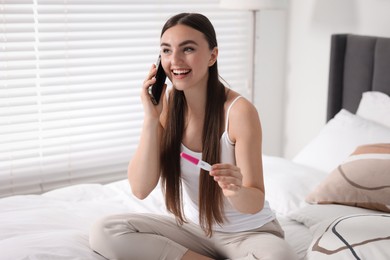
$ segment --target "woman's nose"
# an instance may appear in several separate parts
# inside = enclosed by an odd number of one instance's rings
[[[171,62],[173,65],[178,64],[180,64],[182,60],[182,56],[180,52],[174,51],[172,54],[171,58]]]

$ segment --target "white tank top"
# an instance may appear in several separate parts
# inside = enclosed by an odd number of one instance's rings
[[[269,206],[269,202],[265,201],[263,209],[257,213],[253,214],[244,214],[239,212],[233,208],[226,198],[224,198],[224,212],[226,219],[222,225],[214,225],[213,229],[217,231],[230,232],[238,232],[257,228],[275,219],[275,215]],[[186,219],[199,225],[199,209],[198,205],[199,185],[199,180],[200,168],[189,162],[187,160],[181,159],[181,173],[183,188],[183,192],[184,212]],[[228,121],[230,109],[241,96],[238,96],[230,105],[227,111],[226,117],[225,130],[221,137],[221,162],[236,165],[235,156],[235,144],[229,139],[228,132]],[[195,152],[189,149],[182,144],[181,146],[181,150],[199,159],[202,159],[202,153]]]

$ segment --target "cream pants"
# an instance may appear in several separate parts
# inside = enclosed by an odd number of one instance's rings
[[[148,260],[161,259],[172,260],[181,259],[187,250],[191,250],[214,259],[247,259],[280,260],[293,260],[298,259],[296,255],[283,238],[284,234],[277,220],[275,220],[259,228],[247,231],[234,233],[218,232],[214,232],[212,237],[207,237],[198,225],[191,223],[177,224],[173,217],[149,214],[124,214],[105,217],[94,224],[91,229],[90,234],[90,244],[92,249],[101,255],[108,259],[127,260]]]

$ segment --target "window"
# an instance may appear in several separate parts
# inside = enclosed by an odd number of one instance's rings
[[[158,56],[160,31],[167,18],[179,12],[200,12],[209,17],[215,27],[219,43],[219,68],[221,76],[237,91],[249,98],[251,94],[248,86],[250,79],[251,17],[249,12],[239,12],[220,9],[217,1],[176,1],[138,0],[0,0],[0,197],[14,194],[39,193],[63,186],[80,183],[91,182],[103,183],[126,178],[127,164],[137,146],[143,118],[143,111],[139,96],[140,88],[148,70]]]

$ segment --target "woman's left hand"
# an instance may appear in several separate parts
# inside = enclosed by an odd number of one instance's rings
[[[228,197],[236,195],[241,188],[242,186],[242,174],[240,168],[231,164],[213,164],[211,172],[210,170],[210,174],[222,189],[225,196]]]

